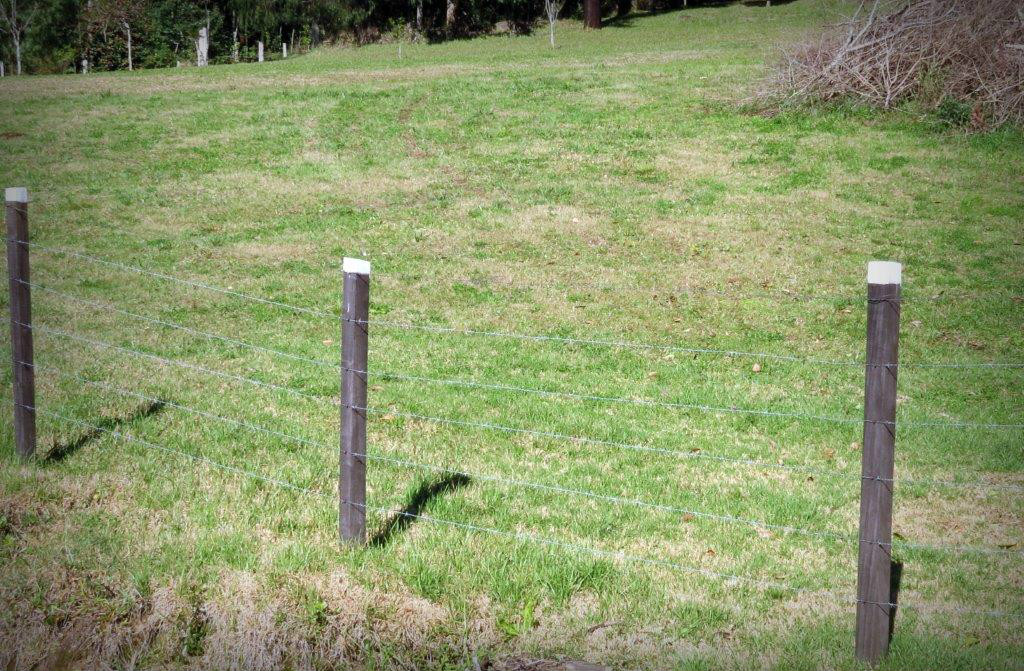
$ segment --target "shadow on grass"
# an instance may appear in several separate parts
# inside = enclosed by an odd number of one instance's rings
[[[389,517],[380,529],[370,538],[368,546],[380,548],[388,545],[398,533],[399,534],[413,524],[426,506],[434,499],[444,494],[450,493],[471,483],[470,478],[462,474],[447,474],[431,482],[425,482],[413,493],[408,502],[402,509]]]
[[[891,643],[895,626],[895,620],[898,608],[898,600],[901,584],[903,568],[903,562],[891,561],[890,586],[890,601],[893,605],[889,614],[889,642]]]
[[[108,418],[96,423],[97,428],[90,428],[77,438],[72,441],[55,445],[44,455],[42,461],[47,464],[59,463],[65,460],[90,442],[109,434],[109,432],[122,426],[156,414],[162,411],[166,405],[162,402],[151,402],[145,405],[141,406],[128,416],[117,418]]]

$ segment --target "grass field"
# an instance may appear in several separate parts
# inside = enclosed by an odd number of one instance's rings
[[[369,448],[373,455],[430,466],[433,470],[378,459],[369,462],[369,503],[391,513],[412,505],[432,518],[739,576],[728,580],[425,520],[396,524],[388,512],[370,511],[371,546],[344,550],[337,543],[337,366],[303,362],[139,321],[97,303],[328,363],[338,361],[338,321],[257,303],[34,248],[33,282],[93,304],[34,289],[36,340],[39,409],[127,435],[131,441],[48,415],[40,416],[40,461],[25,464],[13,457],[9,365],[0,376],[5,404],[0,480],[0,663],[5,668],[467,668],[573,657],[621,668],[852,668],[855,580],[863,368],[850,365],[371,327]],[[439,44],[326,49],[282,62],[177,70],[0,80],[3,185],[30,188],[32,240],[316,310],[339,310],[341,256],[372,261],[371,321],[748,351],[851,363],[864,356],[865,263],[890,258],[905,263],[898,420],[908,422],[1021,423],[1021,368],[928,368],[914,363],[1022,361],[1024,349],[1024,135],[1011,131],[968,137],[908,108],[884,116],[852,108],[759,115],[742,107],[778,47],[839,16],[841,2],[800,0],[767,9],[739,4],[632,18],[594,33],[563,22],[553,51],[544,33]],[[886,668],[1011,668],[1024,661],[1024,495],[1010,488],[905,484],[896,488],[896,539],[918,544],[984,547],[989,553],[902,548],[901,608]],[[907,426],[898,431],[896,477],[1024,486],[1024,435],[1019,429]],[[575,393],[853,419],[843,422],[596,401],[390,378],[380,372]],[[63,336],[61,332],[299,390],[308,398],[169,365]],[[673,454],[409,418],[408,413],[659,448]],[[305,494],[148,447],[141,440],[313,490]],[[656,503],[667,510],[500,482],[510,479]],[[258,425],[307,442],[262,434],[182,410],[181,406]],[[703,512],[843,536],[836,539],[712,519]],[[836,470],[837,477],[705,458],[710,456]],[[166,401],[161,407],[82,379]],[[969,616],[952,609],[1009,611],[1010,616]],[[437,469],[472,473],[468,482]]]

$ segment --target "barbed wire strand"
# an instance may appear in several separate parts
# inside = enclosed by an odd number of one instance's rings
[[[654,447],[635,443],[628,443],[547,431],[514,427],[492,423],[462,420],[378,408],[352,406],[356,410],[377,414],[412,419],[440,424],[503,432],[575,443],[587,444],[692,459],[703,459],[749,466],[756,468],[769,468],[819,476],[855,480],[864,477],[833,469],[825,469],[789,464],[709,454],[701,451],[691,452]],[[998,489],[1020,490],[1019,486],[995,484],[982,481],[964,483],[936,480],[892,478],[873,478],[881,481],[923,486],[929,485],[950,486],[988,486]]]
[[[722,522],[741,524],[757,529],[787,534],[795,534],[848,544],[867,543],[895,549],[902,549],[971,554],[1019,554],[1024,555],[1024,551],[1017,551],[1006,548],[994,548],[982,546],[944,545],[932,545],[899,541],[888,543],[858,539],[853,534],[847,535],[838,533],[765,522],[758,520],[714,513],[655,503],[633,498],[602,494],[589,491],[510,478],[467,472],[448,467],[431,465],[402,459],[369,454],[354,454],[353,456],[380,461],[410,468],[415,468],[520,487],[553,492],[625,505]]]
[[[16,325],[46,333],[50,333],[96,346],[103,347],[222,377],[282,391],[323,401],[323,397],[313,396],[292,388],[217,371],[178,360],[172,359],[72,334],[62,330],[42,325],[33,325],[11,321]],[[859,424],[865,420],[780,411],[746,409],[710,406],[703,406],[696,404],[674,404],[649,400],[645,403],[634,399],[619,399],[591,396],[590,400],[600,400],[662,405],[692,409],[715,413],[727,413],[810,420],[850,424]],[[895,422],[877,421],[885,425],[957,429],[966,428],[1007,429],[1016,430],[1024,429],[1024,424],[980,423],[968,422],[906,421]],[[567,392],[547,392],[543,390],[529,390],[525,388],[507,387],[508,390],[581,398],[586,396]],[[419,378],[420,381],[448,382],[480,387],[484,384],[434,378]],[[357,373],[367,374],[365,370]]]
[[[327,444],[314,442],[300,437],[202,411],[112,385],[89,379],[53,366],[18,362],[21,365],[54,372],[59,375],[76,381],[125,394],[135,396],[141,400],[165,404],[171,407],[212,419],[232,423],[239,426],[313,446],[325,448],[334,447]],[[961,481],[909,478],[872,478],[903,485],[966,488],[981,488],[999,490],[1024,491],[1024,487],[1005,484],[993,484],[983,480]],[[851,480],[864,479],[860,475],[833,469],[824,469],[739,459],[703,453],[693,453],[675,452],[674,454],[689,456],[693,458],[721,461],[736,461],[745,465],[762,464],[766,467],[785,468],[801,468],[820,475]]]
[[[744,524],[752,527],[781,532],[786,532],[852,543],[857,543],[853,536],[762,522],[755,520],[653,503],[646,501],[529,481],[475,473],[376,454],[355,454],[354,456],[406,467],[451,474],[477,480],[489,481],[519,487],[549,491],[666,512],[675,513],[723,522]],[[157,403],[206,418],[267,435],[318,448],[335,449],[337,445],[307,439],[246,422],[207,412],[160,398],[143,394],[60,370],[53,366],[35,364],[37,370],[51,371],[90,386],[153,403]]]
[[[675,284],[659,287],[640,287],[634,282],[628,285],[606,283],[582,282],[576,277],[566,291],[613,291],[621,293],[628,289],[632,293],[670,294],[683,293],[692,295],[703,294],[734,301],[772,299],[783,301],[821,302],[855,304],[866,301],[866,293],[834,294],[808,294],[785,288],[774,291],[745,291],[741,294],[736,292],[687,284]],[[992,291],[984,293],[978,292],[960,292],[944,295],[947,290],[941,289],[938,294],[927,295],[914,290],[902,292],[901,301],[905,303],[933,303],[954,300],[976,300],[980,299],[1007,300],[1019,299],[1020,296],[1012,293],[1002,294]],[[533,290],[538,289],[536,284],[527,285],[507,282],[503,280],[484,282],[477,278],[465,276],[448,278],[454,283],[490,287],[497,283],[500,288],[528,289]],[[422,273],[385,273],[375,270],[375,275],[389,279],[420,281],[424,279]],[[469,268],[471,272],[486,273],[486,270]]]
[[[789,412],[714,406],[689,403],[659,401],[650,399],[623,398],[536,389],[506,385],[482,383],[473,381],[415,376],[391,372],[377,372],[372,374],[403,380],[471,387],[563,398],[694,410],[715,413],[730,413],[855,424],[861,423],[862,419]],[[25,285],[91,307],[112,311],[139,320],[256,351],[322,367],[337,368],[337,363],[302,356],[193,328],[176,323],[145,316],[119,308],[111,304],[79,298],[71,294],[33,283],[16,280]],[[980,426],[988,428],[1003,428],[1008,425],[992,425],[968,423],[922,422],[899,421],[895,424],[906,426],[931,426],[957,428]],[[353,371],[359,373],[369,375],[366,371]]]
[[[126,433],[62,415],[62,414],[36,407],[15,403],[15,405],[31,410],[39,414],[55,418],[93,430],[110,434],[120,439],[138,443],[148,448],[182,456],[211,465],[211,466],[243,475],[295,491],[307,493],[315,493],[315,491],[286,481],[259,474],[237,467],[221,463],[208,458],[149,442]]]
[[[790,362],[828,366],[878,366],[908,368],[1024,368],[1024,362],[912,362],[869,364],[862,360],[839,360],[737,350],[692,347],[635,341],[579,338],[563,336],[528,334],[506,331],[495,331],[459,328],[443,325],[381,320],[350,320],[341,316],[341,320],[371,326],[407,330],[415,330],[438,333],[513,339],[519,340],[620,348],[627,349],[648,350],[749,358],[772,361]]]
[[[860,424],[863,420],[854,418],[774,411],[654,400],[655,399],[616,397],[547,390],[509,385],[454,379],[436,378],[385,372],[351,371],[363,375],[382,376],[395,379],[444,385],[475,388],[551,397],[567,398],[577,400],[694,410],[712,413],[730,413],[785,418],[805,419],[848,424]]]
[[[372,505],[341,501],[342,504],[374,511],[386,516],[412,518],[439,524],[444,524],[467,530],[512,538],[520,542],[531,542],[620,561],[653,565],[724,581],[727,586],[732,582],[742,582],[761,589],[800,593],[816,592],[821,590],[805,588],[685,565],[670,561],[637,556],[618,551],[608,551],[584,545],[551,539],[521,532],[512,532],[460,522],[404,510],[394,510]],[[213,460],[206,457],[149,442],[121,432],[71,418],[54,412],[15,403],[27,409],[97,431],[101,431],[128,442],[134,442],[148,448],[183,457],[223,470],[255,479],[301,493],[326,498],[334,498],[324,492],[301,486]],[[989,615],[995,617],[1017,617],[1019,614],[1003,611],[975,611],[968,609],[934,609],[926,606],[889,603],[875,603],[881,606],[966,614]],[[855,599],[848,602],[855,603],[859,600]]]
[[[656,565],[727,581],[736,581],[781,591],[809,591],[808,588],[798,588],[780,583],[688,566],[674,562],[635,556],[624,553],[602,550],[519,532],[511,532],[438,518],[406,511],[396,511],[370,505],[341,501],[342,505],[349,505],[375,511],[385,515],[398,515],[442,523],[467,529],[515,538],[528,539],[533,542],[582,550],[601,556],[614,557],[621,560]],[[202,456],[149,442],[131,435],[65,416],[59,413],[22,405],[27,409],[91,429],[107,433],[115,437],[150,448],[196,460],[211,466],[311,495],[327,497],[326,493],[222,463]]]
[[[65,255],[125,271],[148,276],[167,281],[264,304],[274,306],[318,317],[336,319],[340,316],[336,313],[298,306],[280,301],[265,298],[192,280],[187,280],[162,273],[151,271],[140,267],[109,260],[93,255],[65,248],[48,246],[39,243],[19,240],[12,241],[52,253]]]
[[[821,415],[784,411],[741,408],[733,406],[714,406],[699,404],[663,401],[644,398],[614,397],[548,390],[492,383],[484,383],[476,381],[418,376],[382,371],[365,371],[343,368],[361,375],[371,375],[409,381],[455,386],[460,386],[544,396],[568,398],[580,400],[693,410],[711,413],[725,413],[810,420],[846,424],[862,424],[865,420],[857,418]],[[882,421],[877,422],[888,425],[910,427],[969,428],[1024,429],[1024,424],[1011,424],[898,420],[894,422]]]
[[[712,354],[724,356],[757,358],[768,360],[835,366],[864,365],[860,360],[831,360],[790,355],[707,348],[688,347],[638,342],[572,338],[493,331],[462,329],[437,325],[423,325],[375,320],[369,323],[392,328],[418,329],[436,332],[571,343],[701,354]],[[204,283],[185,279],[106,259],[74,250],[7,238],[9,241],[34,247],[47,252],[67,255],[110,267],[235,297],[323,318],[342,319],[339,313],[298,306]],[[960,368],[1024,368],[1024,362],[903,362],[901,367]]]
[[[160,356],[69,333],[60,329],[39,325],[29,325],[19,322],[11,322],[20,326],[32,329],[41,333],[55,335],[94,346],[109,349],[131,355],[156,361],[160,363],[192,370],[224,379],[241,382],[275,391],[285,392],[299,397],[321,402],[333,402],[333,399],[306,393],[294,388],[258,380],[211,369],[184,361]]]
[[[334,369],[339,368],[339,363],[322,360],[314,359],[267,347],[186,326],[181,324],[150,317],[125,310],[108,303],[89,300],[78,297],[68,293],[23,280],[17,279],[19,283],[74,302],[99,309],[112,311],[131,318],[213,340],[217,340],[233,345],[301,362]]]

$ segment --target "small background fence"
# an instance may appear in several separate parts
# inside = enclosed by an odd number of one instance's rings
[[[796,539],[858,561],[856,591],[848,580],[831,591],[857,609],[856,655],[873,662],[885,655],[897,608],[992,617],[1021,617],[1019,599],[1002,608],[983,609],[941,599],[916,603],[899,601],[899,577],[931,557],[955,557],[957,562],[988,561],[1005,570],[1018,571],[1023,550],[1014,542],[963,543],[954,532],[944,544],[892,536],[893,494],[1020,497],[1024,487],[1018,476],[1001,480],[972,473],[970,451],[949,455],[948,466],[903,477],[894,466],[907,435],[960,447],[985,442],[990,453],[1020,452],[1024,424],[939,417],[898,419],[897,370],[911,370],[1006,376],[1018,394],[1023,362],[899,361],[901,282],[899,264],[871,263],[864,305],[867,317],[867,359],[835,359],[592,337],[460,328],[430,321],[406,321],[375,316],[369,262],[345,259],[343,311],[295,305],[70,249],[31,241],[28,228],[28,193],[8,188],[6,205],[15,447],[26,458],[37,452],[36,418],[48,420],[63,440],[55,440],[45,458],[58,461],[85,441],[103,435],[306,495],[334,496],[322,461],[265,459],[275,470],[260,467],[264,456],[246,447],[263,439],[285,450],[339,451],[338,522],[342,542],[380,545],[413,520],[548,548],[700,577],[727,589],[752,589],[787,595],[823,591],[806,576],[779,576],[768,556],[743,563],[768,568],[743,573],[657,550],[678,525],[701,525],[703,535]],[[589,543],[560,509],[551,526],[572,531],[561,537],[515,525],[503,528],[466,514],[459,519],[423,510],[429,498],[478,482],[487,500],[531,492],[563,506],[594,507],[607,519],[600,543]],[[843,376],[834,395],[827,384],[792,389],[792,396],[822,394],[839,398],[835,412],[807,411],[783,398],[752,399],[744,405],[684,396],[688,373],[716,385],[716,361],[758,376],[793,365]],[[288,329],[311,328],[308,349],[279,347],[280,332],[236,328],[231,316],[217,333],[196,327],[189,316],[215,309],[203,297],[217,296],[289,316]],[[177,319],[159,317],[86,295],[96,286],[131,296],[134,278],[183,288],[188,299]],[[642,374],[634,353],[658,364],[641,383],[616,393],[589,390],[588,360]],[[194,419],[195,432],[149,441],[128,428],[131,421],[165,410]],[[432,478],[401,506],[381,505],[394,497],[373,484],[376,468],[422,473]],[[32,279],[28,261],[37,254],[100,270],[102,276],[54,283]],[[820,488],[819,500],[850,519],[849,503],[859,502],[858,529],[807,524],[818,517],[798,492],[811,483]],[[640,516],[652,552],[642,553],[607,547],[623,511]],[[419,336],[406,370],[379,369],[375,346],[394,354],[394,332]],[[479,450],[500,446],[505,450],[484,460],[494,470],[470,469],[456,439],[434,437],[468,433]],[[685,489],[692,473],[719,480],[714,491],[674,504],[670,489]],[[507,378],[478,378],[452,354],[469,350],[488,360],[492,370],[508,370]],[[783,509],[759,509],[761,482],[790,491],[792,503]],[[220,399],[258,392],[259,412],[227,413]],[[239,447],[233,461],[204,455],[203,440],[226,440]],[[197,385],[214,398],[204,406],[171,400],[186,385]],[[132,402],[133,416],[111,416],[94,403],[100,397]],[[622,470],[625,486],[611,490],[588,484],[607,471]],[[802,443],[825,455],[826,465],[795,457]],[[447,459],[417,446],[421,438],[452,448]],[[384,450],[366,439],[374,424],[382,425]],[[266,336],[261,344],[227,334],[257,330]],[[61,404],[47,403],[49,386],[63,388]],[[750,515],[725,511],[740,495]],[[519,354],[530,357],[532,373],[521,375]],[[323,438],[340,412],[340,435]],[[775,295],[772,300],[806,300],[805,296]],[[33,318],[31,300],[47,306]],[[168,353],[161,333],[176,338]],[[429,399],[440,400],[444,412],[430,409]],[[839,429],[820,439],[819,426]],[[537,498],[522,497],[522,506],[536,506]],[[340,362],[323,354],[340,349]],[[454,339],[473,342],[453,349]],[[542,455],[536,445],[555,446]],[[35,356],[41,343],[49,356]],[[849,435],[850,447],[834,436]]]

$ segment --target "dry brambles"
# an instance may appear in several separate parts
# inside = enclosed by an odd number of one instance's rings
[[[1007,124],[1024,124],[1024,5],[1017,0],[916,0],[898,2],[866,1],[861,2],[853,16],[817,39],[797,45],[786,51],[776,73],[770,80],[762,96],[776,103],[853,100],[887,109],[912,99],[931,109],[944,108],[960,124],[976,130]]]

